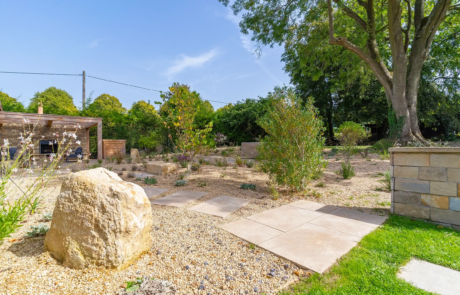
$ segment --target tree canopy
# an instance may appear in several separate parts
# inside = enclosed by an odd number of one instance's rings
[[[11,97],[7,94],[3,92],[0,91],[0,102],[4,111],[17,112],[25,112],[25,110],[24,105],[20,102],[18,102],[16,98]]]
[[[37,92],[31,100],[29,105],[27,108],[27,112],[32,113],[37,113],[38,106],[41,101],[43,103],[44,113],[48,114],[67,115],[74,116],[79,114],[79,111],[75,105],[74,105],[72,96],[64,90],[59,89],[55,87],[48,87],[45,91],[41,92]]]

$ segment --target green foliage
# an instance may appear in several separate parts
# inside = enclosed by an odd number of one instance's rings
[[[255,191],[256,189],[256,185],[254,184],[244,183],[242,184],[241,184],[240,188],[246,190],[251,190]]]
[[[194,171],[199,171],[201,168],[201,164],[197,163],[193,163],[191,166],[191,170]]]
[[[30,214],[35,214],[36,210],[39,208],[42,198],[38,196],[39,197],[35,197],[32,201],[30,207]]]
[[[45,224],[41,224],[37,226],[33,225],[30,227],[30,231],[26,232],[26,235],[29,237],[33,237],[41,235],[45,235],[49,230],[49,227]]]
[[[132,292],[133,292],[139,289],[141,284],[143,283],[143,279],[141,278],[136,278],[136,280],[134,281],[129,281],[125,282],[126,286],[126,287],[125,291],[129,293]]]
[[[175,182],[175,186],[184,186],[189,182],[186,180],[178,180]]]
[[[24,105],[15,98],[10,97],[9,95],[5,93],[0,91],[0,102],[4,111],[15,112],[25,112],[25,110]]]
[[[65,91],[54,87],[51,87],[42,92],[37,92],[31,100],[29,105],[27,108],[27,112],[32,113],[37,113],[38,107],[41,101],[43,104],[44,114],[51,114],[76,116],[80,113],[74,104],[72,96]]]
[[[391,191],[391,174],[389,170],[384,173],[384,179],[383,181],[385,185],[385,187],[387,191]]]
[[[235,158],[235,162],[237,166],[238,165],[240,167],[242,167],[244,164],[244,162],[241,157],[239,157],[239,156]]]
[[[227,159],[225,158],[221,159],[223,160],[216,160],[216,166],[219,167],[227,167],[228,165]]]
[[[144,178],[144,183],[146,184],[153,185],[157,184],[158,181],[153,177],[148,177]]]
[[[52,220],[53,213],[49,212],[43,215],[43,220],[49,221]]]
[[[382,159],[389,159],[389,148],[393,146],[393,141],[388,139],[381,139],[373,145],[372,144],[371,150],[378,154],[379,154]]]
[[[317,118],[317,114],[312,100],[307,101],[305,105],[297,98],[292,88],[276,88],[272,101],[272,106],[264,117],[259,120],[258,122],[268,134],[262,141],[258,147],[259,155],[261,161],[260,165],[262,170],[270,175],[278,185],[288,186],[291,190],[302,190],[317,172],[323,161],[322,156],[324,141],[322,134],[323,129],[321,120]]]
[[[340,171],[344,179],[349,179],[355,176],[354,167],[350,164],[352,163],[346,162],[342,162],[341,164],[342,168],[341,171]]]
[[[254,165],[254,161],[250,160],[249,160],[245,162],[245,165],[249,168],[253,168],[255,164]]]
[[[337,136],[342,146],[345,157],[347,163],[349,162],[352,155],[356,153],[356,146],[359,142],[368,137],[368,134],[362,125],[354,122],[347,121],[340,125],[337,131]]]

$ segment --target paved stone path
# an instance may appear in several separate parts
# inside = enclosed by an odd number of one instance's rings
[[[207,194],[206,192],[188,191],[179,191],[170,195],[151,201],[151,204],[168,206],[181,207],[193,201],[202,197]]]
[[[426,291],[443,295],[456,295],[460,294],[460,272],[455,270],[427,262],[415,259],[413,259],[407,264],[401,268],[398,277],[406,281],[416,287]]]
[[[144,190],[148,198],[151,198],[161,194],[169,190],[167,189],[152,187],[144,187]]]
[[[132,173],[135,178],[143,178],[141,179],[148,177],[154,177],[156,176],[152,174],[139,172],[135,173],[134,172]]]
[[[197,205],[189,209],[195,211],[207,214],[218,216],[223,218],[230,214],[239,209],[250,202],[250,200],[224,196],[217,197]]]
[[[256,245],[297,264],[317,272],[322,273],[335,263],[335,261],[352,249],[364,236],[372,231],[385,221],[386,217],[372,215],[349,209],[345,209],[302,200],[248,217],[222,226],[223,229]]]

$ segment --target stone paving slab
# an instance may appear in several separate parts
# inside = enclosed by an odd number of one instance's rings
[[[169,190],[167,189],[152,187],[144,187],[144,191],[145,191],[148,198],[154,197],[163,193]]]
[[[401,268],[397,276],[416,287],[426,291],[443,295],[456,295],[460,294],[460,272],[452,269],[416,259],[412,259],[411,261]]]
[[[148,173],[142,173],[136,172],[138,173],[132,172],[132,174],[133,174],[135,178],[143,178],[141,179],[148,177],[155,177],[155,175]]]
[[[166,206],[181,207],[193,201],[202,197],[207,194],[206,192],[188,191],[179,191],[170,195],[151,201],[151,204],[160,205]]]
[[[334,230],[352,235],[359,237],[363,237],[374,230],[378,226],[386,220],[383,218],[374,218],[374,216],[362,216],[363,213],[354,210],[346,209],[338,209],[328,214],[326,214],[316,219],[311,221],[310,223]],[[334,213],[338,213],[340,215],[335,215]],[[341,217],[343,216],[349,216],[347,217]],[[342,210],[346,212],[342,212]],[[367,221],[360,221],[365,220]],[[379,221],[380,223],[376,222]]]
[[[243,199],[224,196],[217,197],[197,205],[189,209],[195,211],[207,214],[218,216],[223,218],[230,214],[239,209],[250,202],[250,200]]]
[[[369,214],[350,209],[342,208],[341,208],[328,213],[331,215],[333,215],[346,218],[355,220],[378,226],[384,223],[387,218],[387,217]]]
[[[307,223],[279,236],[259,244],[259,246],[299,265],[304,266],[316,272],[322,273],[335,263],[335,261],[352,249],[357,243],[359,238],[351,235],[339,232],[312,224]]]
[[[323,215],[323,213],[316,212],[299,208],[292,206],[286,205],[270,210],[249,217],[247,218],[252,220],[285,232],[297,227],[303,224],[319,217]]]
[[[243,218],[234,222],[228,223],[221,226],[221,228],[247,241],[255,244],[259,244],[282,234],[283,232],[262,224],[253,221],[248,219]]]
[[[315,211],[323,213],[328,213],[337,209],[337,207],[336,206],[326,205],[320,203],[309,201],[304,200],[300,200],[289,204],[291,206],[309,210],[311,211]]]

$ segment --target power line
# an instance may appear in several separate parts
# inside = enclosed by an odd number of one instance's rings
[[[97,77],[86,75],[86,76],[91,78],[122,85],[136,88],[145,90],[158,92],[162,93],[163,91],[147,88],[133,85],[125,83],[115,81]],[[22,74],[43,75],[51,75],[72,76],[82,76],[82,74],[71,74],[51,73],[42,73],[22,72],[18,72],[0,71],[0,73],[11,74]],[[206,101],[224,104],[228,104],[229,103],[217,101],[212,100],[208,100]]]
[[[82,74],[69,74],[51,73],[41,73],[23,72],[14,72],[0,71],[0,73],[15,74],[27,74],[44,75],[55,75],[72,76],[82,76]]]

